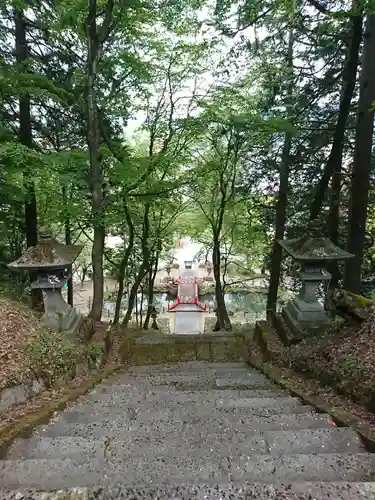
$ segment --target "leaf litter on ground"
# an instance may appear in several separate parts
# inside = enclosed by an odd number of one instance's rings
[[[326,401],[335,406],[343,409],[370,423],[375,426],[375,413],[366,406],[366,402],[370,400],[374,393],[375,389],[375,309],[362,324],[350,324],[343,321],[338,321],[327,331],[319,336],[310,337],[297,344],[287,347],[282,344],[275,330],[271,327],[267,339],[267,345],[271,355],[271,362],[276,365],[293,370],[292,381],[295,387],[319,396]],[[261,360],[261,353],[257,347],[256,356]]]
[[[24,349],[28,341],[39,333],[44,328],[42,323],[26,306],[4,298],[0,298],[0,389],[14,385],[23,381],[31,376],[28,362]]]

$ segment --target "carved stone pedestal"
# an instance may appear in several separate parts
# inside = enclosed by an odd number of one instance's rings
[[[331,275],[325,270],[319,267],[309,266],[305,264],[302,271],[298,273],[302,283],[302,287],[298,295],[288,303],[282,312],[285,322],[294,334],[299,335],[303,332],[311,334],[318,334],[328,327],[330,323],[322,304],[318,303],[316,291],[319,284],[330,279]]]

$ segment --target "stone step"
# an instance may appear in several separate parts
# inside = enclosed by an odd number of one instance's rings
[[[170,407],[168,405],[141,406],[127,407],[102,407],[98,405],[92,408],[88,406],[87,411],[76,412],[74,409],[70,412],[64,412],[56,415],[56,422],[62,424],[67,423],[92,423],[111,420],[120,420],[126,425],[136,422],[148,423],[153,422],[162,422],[174,420],[183,421],[195,420],[199,418],[205,419],[209,421],[215,418],[226,418],[234,421],[243,418],[254,416],[268,418],[272,416],[291,414],[296,416],[302,414],[313,413],[313,408],[309,406],[295,405],[275,405],[271,407],[248,408],[246,407],[231,407],[215,406],[208,404],[195,405],[185,404],[181,404],[176,406]]]
[[[276,387],[268,389],[238,390],[231,390],[225,389],[221,390],[179,391],[162,389],[158,390],[154,388],[146,389],[145,392],[137,391],[129,391],[126,387],[118,386],[113,386],[106,388],[99,388],[89,393],[78,401],[75,406],[78,408],[87,402],[96,402],[107,401],[111,402],[112,396],[116,398],[116,403],[123,398],[125,402],[138,402],[146,400],[151,403],[157,402],[184,401],[188,401],[192,403],[203,401],[208,401],[213,402],[217,400],[239,398],[285,397],[289,395]]]
[[[280,481],[284,483],[303,481],[371,481],[375,476],[375,455],[367,453],[349,454],[342,454],[329,453],[325,454],[301,454],[272,456],[274,455],[262,456],[255,455],[251,456],[234,457],[231,462],[230,470],[233,481],[242,481],[272,483]]]
[[[258,372],[244,369],[238,370],[227,370],[221,369],[219,370],[206,370],[199,372],[188,372],[174,371],[156,372],[136,374],[129,372],[122,375],[120,380],[136,379],[140,381],[145,380],[152,380],[156,382],[160,379],[165,380],[183,380],[185,381],[205,378],[209,379],[213,378],[226,377],[236,379],[241,378],[245,378],[259,381],[268,380],[263,374]]]
[[[252,415],[240,415],[236,412],[223,412],[207,413],[203,416],[178,414],[173,417],[168,413],[153,414],[154,418],[150,415],[138,415],[134,421],[125,417],[111,418],[93,421],[74,423],[59,422],[49,425],[42,426],[37,429],[37,435],[53,437],[64,436],[78,436],[86,438],[114,437],[123,438],[131,431],[137,436],[157,434],[166,439],[170,433],[179,432],[184,429],[192,433],[200,431],[204,433],[221,432],[225,429],[229,429],[239,432],[250,434],[259,431],[292,429],[301,430],[308,429],[331,428],[329,415],[308,412],[296,414],[282,414],[266,416]]]
[[[245,377],[243,376],[251,377],[258,380],[263,379],[267,379],[264,375],[258,372],[247,369],[249,368],[224,369],[226,368],[214,369],[190,370],[178,370],[172,368],[168,370],[153,370],[137,373],[131,369],[122,375],[121,376],[123,380],[127,380],[129,378],[136,378],[139,380],[146,380],[158,378],[171,378],[175,377],[184,378],[217,378],[230,376],[233,377]]]
[[[336,428],[296,431],[267,431],[263,433],[237,433],[231,429],[219,429],[214,432],[206,433],[205,431],[191,432],[188,427],[178,432],[171,433],[168,437],[155,434],[145,435],[138,435],[130,430],[126,437],[90,439],[79,437],[38,437],[17,440],[7,454],[7,459],[32,458],[46,458],[50,459],[71,458],[82,463],[86,462],[88,455],[92,458],[121,458],[165,456],[179,455],[192,456],[209,450],[212,456],[230,457],[243,454],[269,454],[274,455],[302,453],[360,453],[364,451],[361,441],[352,429]]]
[[[267,455],[255,455],[251,457],[235,458],[229,461],[226,457],[218,459],[209,455],[196,457],[186,456],[155,457],[151,460],[146,458],[125,461],[120,459],[90,459],[82,465],[71,459],[52,460],[44,459],[6,460],[0,462],[0,484],[6,489],[26,488],[30,489],[47,490],[85,486],[100,486],[105,488],[112,484],[140,485],[177,484],[218,484],[242,481],[268,484],[289,483],[304,481],[365,481],[370,481],[375,475],[375,455],[362,453],[364,454],[324,454],[271,456]]]
[[[248,500],[252,499],[265,500],[375,500],[375,482],[333,482],[329,483],[315,482],[299,482],[286,485],[282,484],[261,484],[257,483],[242,485],[231,484],[209,485],[178,485],[133,487],[129,486],[113,486],[106,488],[85,488],[63,489],[57,492],[40,491],[36,492],[27,491],[26,497],[23,491],[8,491],[0,490],[0,498],[8,500],[14,499],[41,500],[65,500],[69,499],[84,500],[98,498],[102,500],[116,500],[120,498],[125,500],[146,499],[162,500],[166,499],[197,500],[221,500],[230,498],[238,500]]]
[[[217,399],[215,403],[215,407],[220,408],[246,408],[250,412],[259,408],[281,408],[285,406],[292,406],[294,407],[301,406],[301,401],[297,398],[292,397],[288,396],[282,397],[262,397],[250,398],[252,397],[244,398],[238,398],[234,397],[230,399]]]
[[[195,361],[190,361],[186,362],[170,363],[154,365],[132,366],[129,369],[129,373],[134,373],[138,374],[158,372],[176,372],[180,373],[191,372],[196,373],[201,371],[218,370],[225,370],[232,371],[236,370],[251,371],[254,373],[259,373],[244,362],[217,362]]]
[[[125,392],[102,394],[92,394],[87,397],[80,400],[78,404],[67,411],[83,412],[87,413],[87,411],[111,409],[120,413],[127,408],[151,408],[163,407],[176,408],[182,405],[190,405],[193,407],[199,405],[221,408],[268,408],[274,406],[297,406],[301,404],[298,398],[291,397],[284,393],[280,392],[274,393],[270,391],[198,391],[197,392],[169,393],[156,394],[152,393],[146,394],[129,394]]]
[[[224,367],[216,368],[205,368],[198,370],[194,370],[170,367],[165,369],[154,369],[146,371],[137,372],[131,368],[120,376],[124,378],[131,377],[142,379],[164,377],[202,377],[207,376],[209,377],[221,375],[226,376],[232,376],[236,377],[247,376],[260,379],[261,378],[268,378],[261,373],[246,367],[228,368]]]
[[[146,422],[162,420],[162,421],[174,419],[184,420],[201,417],[208,419],[215,417],[226,416],[230,418],[250,417],[251,415],[255,415],[259,417],[268,417],[281,414],[297,414],[314,413],[312,406],[296,405],[279,405],[259,407],[238,407],[219,405],[216,406],[209,403],[195,404],[181,403],[173,406],[166,404],[159,404],[143,406],[139,404],[131,406],[122,404],[120,405],[106,405],[96,404],[95,406],[85,405],[76,409],[74,408],[69,411],[58,413],[54,420],[61,423],[90,422],[97,422],[105,420],[122,418],[124,422],[131,422],[139,420]]]
[[[151,406],[166,404],[176,406],[180,404],[209,404],[216,405],[216,402],[222,401],[225,405],[227,401],[238,400],[238,406],[248,407],[254,402],[255,407],[261,407],[265,405],[269,405],[270,400],[278,401],[278,404],[292,404],[295,406],[301,403],[299,399],[291,397],[286,393],[260,390],[230,391],[185,391],[181,392],[165,391],[159,394],[152,391],[145,393],[130,393],[125,391],[102,393],[91,393],[80,400],[77,408],[85,404],[99,404],[103,406],[113,406],[124,405],[122,406],[147,405]],[[264,404],[259,401],[262,399],[266,400]]]
[[[161,385],[172,385],[170,386],[206,384],[217,385],[218,387],[235,385],[262,386],[269,386],[275,385],[262,374],[257,372],[246,370],[224,371],[218,371],[207,371],[199,373],[192,373],[188,372],[184,373],[178,372],[159,372],[138,374],[126,373],[119,378],[119,383],[137,386],[148,385],[160,386]]]
[[[121,382],[124,386],[126,386],[133,390],[137,390],[142,392],[146,392],[152,389],[161,390],[166,390],[181,391],[192,390],[241,389],[245,390],[260,389],[271,389],[277,387],[266,379],[260,379],[248,376],[234,377],[221,377],[219,378],[215,376],[211,377],[170,377],[160,376],[153,379],[147,378],[140,380],[129,379]]]
[[[365,449],[362,442],[356,432],[350,428],[341,428],[333,427],[322,429],[285,430],[275,431],[265,431],[260,434],[264,440],[266,444],[267,453],[271,455],[296,454],[329,453],[364,453]],[[248,440],[248,433],[244,432],[241,438],[241,433],[235,434],[231,443],[231,447],[235,454],[241,454],[248,455],[256,452],[251,441],[251,436]]]

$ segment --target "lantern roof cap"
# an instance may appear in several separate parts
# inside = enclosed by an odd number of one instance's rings
[[[64,245],[57,241],[52,235],[52,231],[48,228],[42,228],[39,233],[39,242],[34,246],[30,247],[17,259],[8,265],[9,268],[20,269],[24,270],[63,269],[71,265],[76,259],[83,249],[83,245]]]
[[[290,239],[278,240],[278,242],[283,249],[294,259],[298,261],[321,261],[344,260],[354,257],[354,255],[342,249],[333,243],[332,241],[325,237],[304,236],[304,237]]]

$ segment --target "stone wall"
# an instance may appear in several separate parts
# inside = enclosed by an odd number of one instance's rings
[[[157,325],[158,323],[160,333],[167,334],[171,333],[170,332],[170,320],[171,319],[163,317],[165,318],[157,318]]]
[[[206,334],[213,333],[213,329],[215,325],[216,321],[216,317],[206,316],[204,319],[204,333]]]
[[[212,361],[216,362],[229,361],[241,361],[246,359],[247,355],[247,347],[244,336],[220,334],[216,333],[215,336],[211,335],[182,335],[160,336],[150,335],[124,340],[121,351],[122,357],[122,361],[135,365],[167,363],[189,361]]]
[[[45,390],[45,386],[42,380],[29,380],[29,381],[9,387],[0,390],[0,418],[11,406],[23,403],[31,399],[40,393]]]

